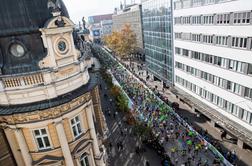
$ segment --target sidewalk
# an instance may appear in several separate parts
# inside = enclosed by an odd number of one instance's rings
[[[252,165],[252,153],[251,151],[239,148],[237,145],[232,143],[227,140],[221,141],[220,137],[221,133],[217,128],[215,128],[209,123],[207,121],[204,117],[197,117],[195,112],[192,111],[190,107],[186,104],[178,100],[174,94],[172,94],[167,88],[163,93],[162,83],[158,81],[153,81],[153,79],[149,79],[151,80],[146,82],[149,87],[155,88],[157,85],[157,90],[166,97],[167,97],[170,102],[175,102],[179,103],[180,109],[180,110],[176,112],[182,117],[187,117],[188,121],[188,122],[192,124],[192,126],[202,128],[203,130],[207,129],[208,133],[220,144],[225,148],[230,151],[235,150],[238,157],[240,161],[238,164],[240,166],[244,166],[248,165],[248,166]],[[145,80],[146,80],[146,72],[143,68],[143,70],[138,70],[135,64],[135,70],[137,74],[140,77]],[[142,76],[138,74],[139,72],[143,72]],[[130,62],[126,62],[127,65]]]

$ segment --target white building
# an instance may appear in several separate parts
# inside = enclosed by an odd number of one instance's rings
[[[242,146],[246,143],[252,147],[252,11],[252,0],[174,0],[174,26],[175,40],[174,44],[175,50],[175,85],[178,94],[190,99],[193,107],[211,119],[211,121],[225,129],[238,138],[238,145]]]
[[[133,4],[131,5],[126,5],[123,9],[121,6],[121,10],[115,12],[112,17],[113,23],[112,30],[115,31],[119,31],[123,28],[125,24],[129,24],[131,27],[131,28],[136,35],[137,42],[137,46],[140,50],[143,49],[143,40],[141,15],[141,5],[137,4]]]
[[[112,33],[112,29],[113,21],[111,20],[105,20],[101,21],[101,34],[102,36],[106,35],[110,35]]]

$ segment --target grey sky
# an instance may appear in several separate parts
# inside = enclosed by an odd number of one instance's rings
[[[81,19],[84,15],[87,18],[89,16],[101,14],[106,14],[113,13],[115,7],[119,7],[121,1],[124,2],[124,0],[64,0],[64,2],[69,12],[71,19],[76,23],[81,20]],[[127,3],[130,3],[131,1],[132,0],[127,0]],[[140,2],[140,0],[135,0],[135,2]]]

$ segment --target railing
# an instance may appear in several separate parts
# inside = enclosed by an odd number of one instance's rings
[[[28,75],[30,76],[25,76],[11,77],[2,78],[3,84],[5,88],[11,88],[25,86],[36,85],[44,83],[44,79],[42,73],[37,73],[39,74]]]

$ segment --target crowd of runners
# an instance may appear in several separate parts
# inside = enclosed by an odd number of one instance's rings
[[[129,106],[133,114],[136,119],[152,129],[152,133],[155,135],[154,139],[158,141],[159,145],[164,149],[164,153],[169,156],[171,162],[175,165],[196,165],[200,166],[215,165],[231,165],[217,150],[216,148],[209,143],[189,125],[173,111],[173,109],[164,102],[147,87],[144,80],[138,78],[131,72],[124,66],[113,56],[102,49],[97,49],[97,55],[102,64],[108,69],[113,76],[119,83],[122,89],[127,95],[129,99]],[[147,142],[151,144],[155,143],[151,137]],[[169,165],[168,160],[166,165]]]

